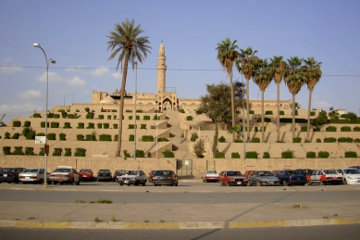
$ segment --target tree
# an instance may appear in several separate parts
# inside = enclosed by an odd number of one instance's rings
[[[134,70],[136,61],[143,62],[147,55],[147,53],[150,53],[151,46],[147,36],[140,36],[144,31],[142,30],[140,25],[136,26],[134,20],[130,21],[127,19],[120,24],[116,23],[113,31],[110,31],[109,39],[107,48],[112,52],[108,60],[115,58],[118,54],[118,56],[116,68],[116,72],[121,64],[122,72],[122,80],[120,92],[119,116],[118,137],[118,142],[115,154],[115,156],[120,156],[121,151],[122,131],[123,110],[124,106],[124,99],[127,73],[129,60]]]
[[[277,87],[277,142],[280,142],[280,84],[282,80],[284,77],[287,67],[287,65],[285,61],[283,61],[283,57],[281,56],[274,56],[274,57],[270,59],[270,64],[272,68],[274,82],[275,80]]]
[[[252,76],[253,78],[254,72],[254,68],[255,70],[258,58],[254,55],[258,52],[257,51],[253,51],[251,47],[249,47],[245,50],[241,49],[238,60],[236,62],[236,66],[239,72],[243,74],[247,82],[246,85],[246,100],[247,120],[247,139],[250,139],[250,129],[249,112],[250,108],[249,99],[249,81]]]
[[[296,138],[295,137],[295,96],[301,89],[301,88],[305,82],[305,78],[304,69],[302,66],[302,62],[303,60],[297,57],[292,57],[288,60],[288,64],[289,68],[286,71],[284,80],[290,91],[292,95],[292,139]]]
[[[239,54],[238,50],[239,48],[236,44],[237,41],[235,39],[233,42],[228,38],[217,44],[217,46],[216,50],[218,51],[217,58],[222,66],[226,69],[227,73],[228,74],[230,79],[231,97],[231,107],[232,127],[236,126],[235,125],[235,99],[234,95],[233,76],[233,71],[232,71],[235,60],[238,58]]]
[[[308,110],[307,129],[307,139],[309,142],[310,136],[310,113],[311,109],[312,93],[315,86],[319,81],[321,77],[322,73],[320,68],[321,62],[317,62],[313,57],[309,57],[308,59],[304,61],[306,66],[305,70],[306,76],[306,83],[309,90],[309,95]]]
[[[194,145],[193,148],[195,155],[199,158],[203,158],[204,156],[205,148],[204,144],[204,140],[203,139],[199,139]]]
[[[271,82],[273,77],[273,72],[271,67],[268,63],[266,59],[264,60],[260,60],[259,58],[258,65],[258,66],[255,72],[255,75],[253,79],[255,83],[259,86],[261,93],[261,116],[262,114],[261,121],[262,141],[263,143],[264,141],[264,92]]]

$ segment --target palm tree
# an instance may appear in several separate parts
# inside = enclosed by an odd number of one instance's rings
[[[309,142],[310,138],[310,113],[311,109],[312,93],[315,86],[320,79],[322,74],[322,72],[320,68],[321,62],[317,62],[313,57],[310,57],[306,60],[304,60],[306,66],[305,70],[306,68],[307,81],[306,81],[309,92],[308,112],[307,127],[307,139]]]
[[[285,74],[285,76],[284,80],[288,87],[290,92],[292,93],[292,139],[296,138],[295,137],[295,104],[296,106],[295,100],[295,96],[301,89],[301,88],[305,82],[305,78],[304,69],[301,65],[303,60],[297,57],[291,57],[288,61],[288,65],[289,67]]]
[[[126,82],[128,66],[129,60],[132,65],[133,70],[135,65],[136,60],[142,63],[150,51],[151,47],[149,44],[150,42],[147,36],[139,36],[144,32],[141,28],[140,25],[136,26],[134,20],[129,21],[128,18],[120,24],[116,23],[113,31],[110,31],[108,45],[107,49],[113,51],[108,59],[109,60],[114,59],[117,54],[118,56],[116,68],[117,71],[120,64],[123,72],[122,75],[122,80],[120,92],[119,116],[118,137],[118,142],[115,154],[115,156],[121,156],[122,125],[123,115],[124,99]]]
[[[253,79],[254,81],[259,87],[261,91],[261,116],[262,114],[261,123],[262,141],[264,144],[264,92],[271,82],[273,77],[273,71],[266,59],[264,60],[259,59],[258,62],[258,67],[256,71],[255,70],[255,75]]]
[[[287,65],[285,61],[283,61],[283,57],[281,56],[275,56],[269,60],[272,62],[270,64],[272,68],[273,75],[273,79],[274,79],[277,85],[277,142],[280,142],[280,84],[282,80],[284,77],[286,71]]]
[[[217,58],[222,66],[225,68],[230,79],[231,97],[231,105],[232,123],[232,127],[236,126],[235,125],[235,103],[234,94],[233,77],[233,73],[232,71],[235,60],[238,58],[239,54],[238,50],[236,50],[240,48],[236,45],[237,40],[232,41],[228,38],[217,44],[217,46],[216,50],[218,51]],[[233,133],[233,138],[235,137]]]
[[[250,108],[249,101],[249,81],[252,76],[253,78],[254,70],[255,66],[256,68],[256,63],[258,58],[254,55],[257,53],[257,49],[253,51],[251,47],[249,47],[245,50],[241,49],[241,51],[238,60],[236,61],[236,65],[239,72],[243,74],[247,82],[246,87],[246,99],[247,119],[247,139],[250,139],[250,131],[249,112]]]

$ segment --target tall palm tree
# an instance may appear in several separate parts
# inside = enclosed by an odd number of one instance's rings
[[[272,68],[273,75],[273,79],[274,79],[277,85],[277,142],[280,142],[280,84],[282,80],[284,77],[287,67],[287,65],[285,61],[283,61],[283,57],[281,56],[274,56],[274,57],[270,59],[270,64]]]
[[[285,74],[285,76],[284,80],[288,87],[292,95],[292,139],[296,138],[295,137],[295,96],[301,89],[301,88],[305,82],[305,78],[304,69],[302,66],[302,61],[304,60],[297,57],[291,57],[288,61],[288,65],[289,67]]]
[[[257,53],[257,50],[253,50],[250,46],[246,49],[241,49],[241,51],[238,60],[236,61],[236,65],[239,72],[243,74],[247,82],[246,85],[246,96],[247,126],[247,139],[250,139],[250,131],[249,112],[250,108],[249,99],[249,81],[252,76],[253,78],[254,72],[254,68],[256,67],[257,61],[258,58],[254,55]]]
[[[266,59],[264,60],[259,59],[258,62],[258,66],[256,72],[255,70],[255,75],[253,79],[255,83],[259,86],[261,93],[261,116],[262,114],[261,123],[262,141],[264,144],[264,92],[271,82],[273,77],[273,71]]]
[[[233,71],[232,71],[235,60],[238,58],[239,54],[238,50],[239,48],[236,44],[237,40],[232,41],[228,38],[226,38],[226,39],[217,44],[217,46],[216,50],[218,51],[217,58],[222,66],[226,69],[227,73],[228,74],[230,79],[231,97],[231,105],[232,123],[232,127],[236,126],[235,125],[235,100],[234,96],[233,75]],[[234,139],[234,135],[233,133],[233,137]]]
[[[320,79],[322,74],[322,72],[320,68],[321,62],[317,62],[313,57],[310,57],[306,60],[304,60],[306,69],[307,80],[306,83],[309,90],[309,95],[308,110],[307,129],[307,139],[309,142],[310,138],[310,113],[311,109],[312,93],[315,86]]]
[[[119,116],[118,137],[118,142],[115,154],[115,156],[121,156],[122,127],[124,100],[125,90],[128,66],[130,60],[133,70],[136,61],[143,62],[147,55],[147,53],[150,53],[151,46],[149,44],[148,36],[140,36],[144,32],[139,25],[135,26],[134,20],[129,21],[128,18],[120,24],[116,23],[113,31],[110,31],[109,40],[107,44],[108,45],[107,49],[113,51],[108,59],[109,60],[114,58],[118,55],[116,70],[118,69],[121,64],[122,74],[122,80],[120,92]]]

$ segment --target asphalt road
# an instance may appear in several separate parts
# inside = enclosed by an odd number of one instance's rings
[[[79,230],[71,229],[63,230],[59,229],[55,230],[47,229],[32,229],[0,228],[0,240],[35,240],[42,239],[61,240],[66,239],[70,240],[74,239],[99,240],[99,239],[114,240],[128,239],[135,240],[139,239],[156,240],[207,240],[230,239],[245,239],[258,240],[262,239],[275,240],[305,240],[336,240],[340,239],[345,240],[358,240],[360,235],[360,225],[353,225],[331,226],[309,227],[266,228],[248,229],[224,229],[202,230],[116,230]]]

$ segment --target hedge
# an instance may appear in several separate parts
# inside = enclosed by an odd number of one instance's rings
[[[53,152],[52,156],[61,156],[62,150],[61,148],[55,148]]]
[[[108,129],[109,127],[109,123],[104,123],[103,125],[104,129]]]
[[[231,157],[232,158],[240,159],[238,158],[240,158],[240,154],[237,152],[232,152]]]
[[[270,156],[269,152],[264,152],[263,154],[263,158],[266,159],[270,158]]]
[[[307,127],[305,126],[306,127],[301,127],[301,132],[307,132]]]
[[[90,113],[90,112],[86,115],[86,119],[93,119],[94,117],[94,113]]]
[[[109,120],[111,120],[111,115],[108,115],[107,118]]]
[[[37,155],[42,156],[45,154],[44,149],[45,148],[40,148],[39,154]]]
[[[131,113],[133,111],[131,110],[126,110],[127,113]]]
[[[118,124],[113,124],[113,129],[118,129]]]
[[[301,143],[302,138],[300,137],[296,137],[293,139],[293,143]]]
[[[6,139],[10,139],[10,133],[9,132],[5,132],[4,137]]]
[[[294,156],[292,151],[286,151],[282,152],[281,156],[283,157],[281,158],[293,158]]]
[[[128,129],[135,129],[135,125],[133,124],[129,124],[128,127]]]
[[[353,130],[353,131],[360,132],[360,127],[356,126],[358,127],[354,127]]]
[[[59,122],[51,122],[50,126],[52,127],[50,128],[59,128]]]
[[[87,134],[85,138],[86,141],[96,141],[96,137],[95,134]]]
[[[345,158],[357,158],[357,156],[358,156],[356,152],[352,151],[349,151],[345,152]]]
[[[18,139],[20,135],[19,133],[14,133],[12,137],[10,138],[13,139]]]
[[[26,127],[24,127],[22,132],[23,136],[28,140],[34,140],[36,135],[36,133],[32,128]]]
[[[156,113],[153,118],[153,120],[160,120],[160,115],[159,117]]]
[[[166,150],[162,152],[164,157],[167,158],[174,158],[174,153],[170,150]]]
[[[84,135],[80,134],[77,135],[77,140],[80,141],[84,141],[85,139],[84,140]]]
[[[129,137],[129,141],[134,141],[134,134],[130,134]],[[116,137],[117,137],[117,136],[116,135]]]
[[[98,115],[99,120],[100,119],[104,119],[104,115]]]
[[[42,127],[40,128],[45,128],[45,122],[43,122],[45,121],[41,122],[40,126]],[[47,126],[49,129],[49,122],[47,122]]]
[[[292,118],[280,118],[280,122],[283,123],[292,123]],[[307,123],[307,119],[300,118],[296,118],[295,121],[295,123]]]
[[[326,132],[336,132],[337,130],[338,129],[334,126],[329,126],[326,128]]]
[[[143,113],[143,110],[139,109],[137,109],[136,112],[139,113]]]
[[[255,151],[248,151],[250,152],[246,152],[246,158],[253,158],[257,159],[258,157],[258,153]]]
[[[251,142],[254,143],[260,143],[260,138],[255,137],[253,138],[252,138]]]
[[[339,139],[338,137],[338,142],[341,143],[352,143],[353,142],[353,138],[347,137],[340,137]]]
[[[126,151],[128,150],[125,150],[123,151],[125,158],[128,158],[132,156]]]
[[[31,122],[29,121],[25,121],[24,123],[24,127],[30,127],[31,126]]]
[[[33,149],[33,147],[25,147],[25,155],[35,155]]]
[[[88,129],[94,129],[95,127],[94,123],[90,122],[89,121],[87,128]]]
[[[191,116],[187,116],[186,119],[188,121],[192,121],[193,119],[193,117]]]
[[[351,127],[349,126],[343,126],[342,128],[341,126],[341,131],[344,132],[351,132]]]
[[[178,112],[183,113],[185,113],[185,110],[183,109],[179,109]]]
[[[224,136],[221,136],[218,140],[219,142],[224,143],[226,142],[226,140]]]
[[[4,155],[11,155],[11,147],[9,146],[3,146],[3,151]]]
[[[250,109],[249,114],[254,114],[254,112],[255,111],[251,110]]]
[[[140,130],[141,129],[146,129],[146,124],[141,124]]]
[[[356,138],[358,139],[354,139],[355,144],[356,143],[360,143],[360,138]]]
[[[142,141],[147,142],[153,142],[154,141],[154,137],[150,135],[146,135],[142,136]]]
[[[48,133],[48,138],[47,136],[48,140],[56,140],[56,134],[54,133]]]
[[[316,153],[314,152],[307,152],[306,157],[309,158],[315,158],[316,157]]]
[[[71,150],[71,148],[65,148],[65,151],[64,156],[69,157],[72,155]]]
[[[66,134],[62,133],[59,134],[60,141],[65,141],[66,139]]]
[[[225,158],[225,153],[221,152],[216,152],[214,156],[216,158]]]
[[[112,141],[112,136],[108,134],[103,134],[99,136],[99,141]]]
[[[139,150],[137,149],[135,153],[136,155],[136,157],[140,158],[144,158],[145,156],[145,154],[143,150]]]
[[[329,152],[325,151],[321,151],[319,152],[318,153],[318,158],[329,158],[330,155]]]
[[[316,141],[317,143],[321,143],[321,139],[319,138],[317,138]]]
[[[79,122],[78,125],[78,127],[76,128],[80,129],[84,129],[84,123],[83,122]]]
[[[198,135],[195,131],[195,133],[192,133],[190,140],[193,142],[197,140],[198,139]]]
[[[143,120],[150,120],[150,116],[146,115],[144,117],[143,115]]]
[[[285,111],[279,111],[279,115],[285,115],[284,112]]]
[[[324,138],[324,143],[331,143],[336,142],[336,138],[332,137],[327,137],[329,138]]]
[[[273,111],[265,111],[265,115],[273,115]]]
[[[65,122],[64,124],[64,128],[67,129],[72,128],[70,122]]]
[[[97,123],[97,128],[101,129],[102,127],[102,123]]]
[[[13,148],[15,148],[14,152],[11,154],[16,155],[24,155],[23,151],[23,147],[21,146],[16,146]]]
[[[33,116],[33,118],[41,118],[41,117],[40,113],[34,113]]]
[[[316,112],[312,111],[310,112],[310,116],[315,116]]]
[[[86,153],[86,149],[82,148],[76,148],[76,150],[74,156],[79,157],[85,157]]]

